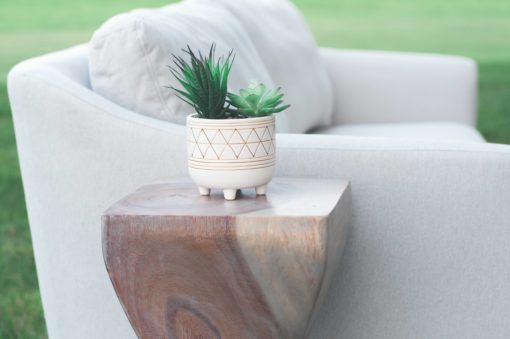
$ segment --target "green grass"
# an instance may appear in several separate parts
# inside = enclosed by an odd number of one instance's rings
[[[510,45],[508,35],[510,31],[510,0],[428,0],[295,0],[296,4],[303,11],[315,34],[320,45],[348,48],[394,50],[458,54],[474,57],[480,66],[479,129],[490,142],[510,143]],[[44,321],[41,307],[16,151],[11,115],[6,93],[5,77],[8,71],[15,63],[26,58],[87,41],[95,28],[113,14],[137,7],[151,7],[163,5],[170,1],[150,0],[1,0],[0,5],[0,338],[46,338]]]

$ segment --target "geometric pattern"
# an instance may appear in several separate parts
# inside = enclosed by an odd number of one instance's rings
[[[197,127],[194,126],[188,127],[188,156],[194,160],[253,160],[259,158],[273,157],[275,152],[275,146],[274,142],[275,130],[274,124],[266,124],[258,124],[257,127],[237,127],[239,128],[205,126]]]

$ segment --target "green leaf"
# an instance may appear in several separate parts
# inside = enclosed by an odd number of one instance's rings
[[[232,93],[228,93],[228,97],[232,105],[239,108],[249,108],[250,106],[243,97],[237,95]]]
[[[283,104],[282,98],[284,93],[280,93],[280,87],[272,90],[267,90],[266,86],[263,84],[255,82],[251,82],[248,87],[239,91],[240,96],[229,92],[228,95],[229,103],[236,107],[237,110],[241,115],[254,117],[271,115],[271,114],[280,112],[291,106],[289,105],[279,106]]]
[[[189,45],[183,51],[189,58],[189,62],[183,58],[172,55],[174,67],[169,66],[172,75],[176,78],[182,89],[170,87],[180,99],[192,106],[200,117],[212,119],[223,119],[229,117],[239,117],[262,116],[280,112],[289,107],[282,102],[283,95],[278,88],[269,91],[263,83],[251,82],[248,88],[240,90],[239,95],[228,92],[228,78],[232,68],[235,56],[231,50],[225,58],[215,58],[215,46],[214,42],[206,55],[201,52],[195,53]]]
[[[262,83],[253,88],[253,94],[257,95],[258,97],[262,97],[266,91],[266,86]]]
[[[278,108],[274,108],[272,113],[278,113],[283,111],[292,106],[290,105],[286,105],[282,106]]]
[[[259,106],[258,105],[261,97],[255,94],[251,94],[243,98],[245,99],[245,100],[254,111],[256,111]]]

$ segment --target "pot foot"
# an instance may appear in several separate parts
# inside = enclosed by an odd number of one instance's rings
[[[256,192],[256,195],[265,195],[267,190],[267,185],[261,185],[263,186],[259,186],[255,188]]]
[[[237,189],[224,189],[223,191],[225,200],[234,200],[236,199]]]
[[[212,191],[208,188],[199,186],[198,188],[199,190],[200,195],[204,196],[208,196],[210,195],[210,191]]]

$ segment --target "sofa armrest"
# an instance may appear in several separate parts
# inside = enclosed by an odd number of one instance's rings
[[[339,124],[410,122],[427,121],[445,121],[458,122],[474,126],[476,122],[477,98],[477,65],[473,60],[465,57],[424,54],[370,51],[339,50],[335,49],[323,48],[319,51],[329,72],[334,87],[335,99],[334,123]]]
[[[86,82],[79,83],[60,70],[52,68],[48,62],[54,56],[45,56],[19,64],[9,73],[8,87],[14,122],[20,163],[41,295],[49,337],[56,338],[136,338],[111,285],[104,264],[101,248],[101,214],[111,204],[133,190],[157,178],[186,175],[186,143],[184,127],[146,117],[123,108],[99,96],[86,87]],[[63,57],[64,51],[55,57]]]
[[[278,135],[277,175],[306,177],[345,178],[351,181],[352,195],[352,227],[343,258],[324,307],[318,317],[309,338],[336,338],[340,332],[344,338],[409,338],[418,333],[425,338],[504,337],[510,330],[506,317],[510,312],[510,264],[510,248],[507,243],[510,238],[510,146],[490,144],[438,142],[315,135]]]

